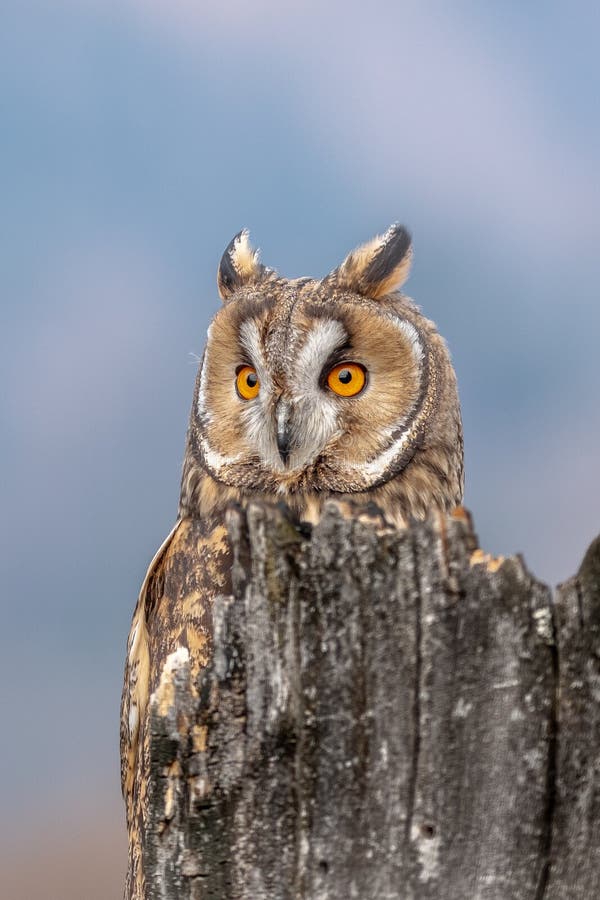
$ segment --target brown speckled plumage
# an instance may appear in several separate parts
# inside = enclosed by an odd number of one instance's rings
[[[121,720],[122,783],[127,809],[130,860],[126,900],[142,900],[144,879],[144,828],[149,764],[148,705],[175,653],[186,652],[194,678],[211,657],[211,606],[216,595],[228,592],[231,559],[224,522],[227,505],[265,496],[285,501],[300,518],[315,522],[326,499],[332,496],[346,503],[350,515],[374,502],[388,521],[402,526],[410,517],[424,518],[431,509],[449,511],[462,502],[463,482],[462,428],[455,376],[445,342],[413,303],[398,291],[408,274],[412,250],[407,231],[396,225],[353,253],[324,280],[288,280],[262,265],[243,231],[230,243],[219,266],[218,285],[224,304],[213,320],[195,388],[183,470],[178,522],[150,565],[135,611],[128,646]],[[366,372],[365,388],[353,397],[336,396],[327,385],[327,374],[334,365],[354,362]],[[255,367],[260,385],[258,398],[246,401],[235,390],[236,373],[243,365]]]

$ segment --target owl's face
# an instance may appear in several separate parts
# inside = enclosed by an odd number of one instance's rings
[[[410,236],[401,226],[393,226],[386,234],[353,252],[338,269],[321,281],[309,279],[287,280],[261,265],[244,232],[234,238],[224,254],[217,279],[224,304],[210,326],[206,350],[198,376],[190,428],[191,446],[203,469],[217,482],[254,494],[352,493],[369,491],[399,477],[429,442],[435,453],[450,436],[460,453],[458,481],[462,482],[462,443],[454,377],[444,341],[408,299],[393,291],[407,278],[411,257]]]

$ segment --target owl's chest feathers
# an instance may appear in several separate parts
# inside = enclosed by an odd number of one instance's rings
[[[198,516],[204,519],[222,516],[229,505],[238,504],[243,507],[253,500],[283,501],[300,520],[315,523],[319,520],[324,503],[330,498],[350,502],[355,509],[375,505],[380,508],[386,520],[400,527],[412,517],[422,519],[432,510],[450,510],[462,502],[462,465],[452,465],[447,451],[442,448],[430,448],[417,452],[406,468],[384,484],[366,491],[344,492],[311,489],[299,479],[274,485],[271,491],[257,490],[244,486],[232,486],[221,483],[188,456],[184,467],[180,505],[180,515]]]

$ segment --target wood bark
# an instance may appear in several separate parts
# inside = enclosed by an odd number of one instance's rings
[[[589,900],[600,893],[600,538],[590,548],[578,576],[553,592],[530,575],[520,557],[496,561],[480,551],[467,513],[438,517],[399,532],[382,526],[374,515],[353,517],[332,503],[314,529],[297,526],[283,509],[257,504],[230,513],[228,525],[233,554],[232,596],[219,597],[213,609],[213,657],[197,684],[192,684],[185,661],[173,668],[168,699],[154,697],[151,704],[150,818],[144,848],[147,900],[550,900]]]

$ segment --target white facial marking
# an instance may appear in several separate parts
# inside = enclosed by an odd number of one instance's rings
[[[247,319],[240,328],[240,341],[250,360],[256,369],[260,385],[259,395],[254,399],[243,403],[240,414],[246,426],[249,445],[257,451],[264,464],[271,468],[282,470],[283,466],[277,447],[273,419],[274,386],[261,342],[259,330],[255,322]]]
[[[315,376],[318,378],[327,359],[333,351],[347,340],[347,334],[341,323],[337,320],[320,320],[315,323],[299,353],[295,367],[296,383],[306,388],[311,385]]]
[[[241,454],[230,456],[222,454],[215,450],[211,449],[205,437],[202,434],[200,441],[204,458],[209,469],[216,473],[226,467],[239,462],[242,458]]]
[[[258,328],[256,324],[253,320],[247,320],[240,326],[240,343],[249,356],[250,361],[256,368],[259,376],[268,377],[266,362],[264,356]]]
[[[394,313],[386,313],[386,318],[407,338],[415,359],[418,364],[420,370],[424,354],[422,343],[418,331],[411,323],[406,320],[398,318]]]
[[[206,400],[206,396],[205,373],[207,368],[209,349],[208,348],[210,344],[212,329],[212,322],[207,331],[207,345],[204,354],[200,376],[200,381],[198,399],[197,409],[199,417],[208,425],[211,419]]]

